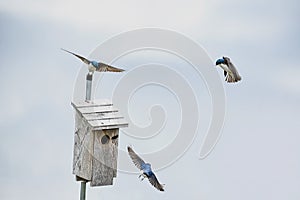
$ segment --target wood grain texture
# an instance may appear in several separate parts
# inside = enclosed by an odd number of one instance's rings
[[[128,123],[123,119],[103,119],[101,120],[89,120],[89,124],[96,129],[110,129],[110,126],[114,126],[118,125],[120,127],[127,127],[128,125]]]
[[[113,178],[116,177],[118,148],[118,142],[115,141],[117,140],[112,140],[112,137],[118,134],[120,130],[116,129],[112,129],[110,130],[105,130],[93,131],[94,133],[94,151],[92,175],[92,179],[90,184],[91,186],[95,186],[112,185],[113,183]],[[103,144],[101,139],[107,136],[110,138],[107,143]]]
[[[112,112],[116,112],[118,111],[115,107],[111,106],[96,106],[92,107],[86,107],[78,108],[79,112],[83,114],[93,113],[97,113]]]
[[[96,186],[113,185],[113,178],[117,176],[117,165],[118,149],[119,127],[127,127],[128,125],[127,121],[123,118],[116,108],[107,100],[97,100],[91,103],[86,102],[72,103],[72,105],[75,109],[75,129],[74,144],[73,167],[73,173],[75,174],[78,181],[84,180],[89,181],[91,186]]]
[[[75,107],[79,108],[86,107],[102,106],[109,106],[113,105],[111,101],[107,99],[97,99],[90,102],[83,101],[77,102],[71,102],[72,106]]]
[[[110,119],[119,119],[123,118],[119,112],[105,112],[101,113],[97,113],[83,114],[83,117],[89,121],[92,120]]]
[[[75,116],[75,122],[76,126],[75,130],[74,141],[73,163],[73,174],[74,174],[80,178],[87,180],[91,180],[92,174],[92,166],[93,144],[93,136],[92,134],[90,125],[82,119],[78,113],[76,113]]]
[[[85,120],[88,124],[89,123],[93,130],[112,129],[126,127],[128,127],[128,124],[126,120],[125,120],[114,106],[106,100],[100,101],[102,100],[94,100],[99,104],[93,103],[84,102],[78,103],[72,103],[72,104],[75,109],[83,119],[81,120]]]

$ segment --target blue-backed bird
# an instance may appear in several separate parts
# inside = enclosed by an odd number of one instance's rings
[[[125,70],[118,68],[112,66],[104,63],[95,61],[91,61],[82,56],[79,55],[64,49],[60,49],[71,54],[75,56],[81,60],[86,64],[88,65],[89,74],[92,75],[95,71],[102,72],[120,72],[125,71]]]
[[[237,70],[230,60],[230,58],[226,57],[222,57],[216,61],[216,66],[220,66],[224,71],[225,81],[229,83],[237,82],[241,80],[241,76],[239,74]]]
[[[136,167],[142,171],[143,173],[139,175],[139,178],[142,177],[141,181],[145,179],[143,178],[148,178],[149,182],[157,189],[161,191],[164,191],[163,185],[159,183],[158,179],[156,177],[151,168],[151,164],[150,163],[146,163],[134,152],[132,148],[128,146],[127,148],[129,155]]]

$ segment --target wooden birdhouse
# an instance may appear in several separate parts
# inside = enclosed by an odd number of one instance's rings
[[[72,105],[75,109],[75,130],[73,164],[73,172],[76,176],[76,180],[90,182],[90,186],[96,186],[113,185],[113,179],[117,174],[118,139],[119,137],[119,128],[126,127],[129,125],[128,124],[109,100],[95,100],[91,102],[82,101],[84,102],[72,102]]]

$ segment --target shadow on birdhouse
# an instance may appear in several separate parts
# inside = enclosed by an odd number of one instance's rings
[[[111,102],[107,100],[96,100],[92,102],[72,102],[72,105],[75,109],[75,127],[73,165],[73,172],[76,176],[76,181],[89,181],[91,186],[96,186],[113,185],[113,178],[117,176],[117,164],[118,148],[119,128],[128,126],[128,124],[119,113],[117,109],[113,106]]]

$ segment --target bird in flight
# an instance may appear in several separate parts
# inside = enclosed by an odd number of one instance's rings
[[[160,184],[158,180],[153,172],[151,168],[151,164],[147,163],[146,163],[134,152],[132,148],[128,146],[127,148],[129,155],[136,167],[140,169],[143,173],[139,175],[139,178],[142,177],[141,181],[145,179],[143,178],[148,178],[149,182],[157,189],[161,191],[164,191],[163,184]]]
[[[84,63],[88,65],[89,73],[91,76],[95,71],[102,72],[120,72],[125,71],[125,70],[111,66],[107,64],[100,62],[95,61],[91,61],[81,56],[67,50],[63,49],[60,49],[71,54],[75,56],[84,62]]]
[[[230,60],[230,58],[226,57],[222,57],[216,61],[216,66],[220,66],[224,71],[225,81],[229,83],[237,82],[241,80],[241,76],[239,74],[237,70]]]

